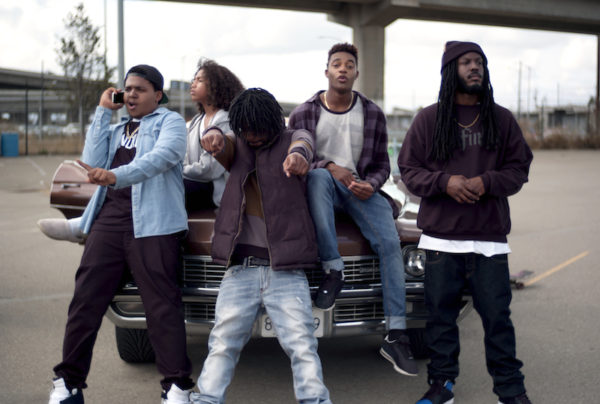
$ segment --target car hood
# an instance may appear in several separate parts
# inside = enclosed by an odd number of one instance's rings
[[[54,175],[51,191],[50,200],[51,206],[58,209],[68,218],[80,216],[95,190],[97,186],[87,182],[86,171],[75,162],[67,160],[60,165]],[[400,215],[395,223],[402,243],[414,243],[418,241],[421,232],[416,226],[416,218],[420,200],[409,192],[400,179],[396,177],[389,180],[382,189],[386,193],[392,197],[400,210]],[[189,229],[184,244],[184,253],[194,255],[210,255],[210,250],[216,213],[215,209],[188,211],[188,223]],[[373,254],[369,244],[349,216],[343,214],[336,216],[336,227],[339,251],[342,256],[361,256]]]

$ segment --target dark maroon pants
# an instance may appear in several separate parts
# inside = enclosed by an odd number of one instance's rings
[[[89,372],[93,348],[103,317],[119,286],[124,270],[130,269],[137,285],[145,308],[149,337],[155,352],[157,369],[165,377],[160,383],[166,391],[173,382],[181,388],[191,388],[194,384],[190,378],[192,367],[186,351],[186,337],[180,290],[177,285],[176,276],[179,265],[180,240],[178,235],[155,236],[135,239],[132,232],[113,232],[92,230],[87,238],[80,266],[76,274],[74,295],[69,307],[68,318],[63,345],[63,361],[54,368],[56,375],[63,378],[70,387],[84,388],[86,379]]]

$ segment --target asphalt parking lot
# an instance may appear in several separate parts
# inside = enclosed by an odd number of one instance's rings
[[[527,287],[513,292],[512,317],[516,328],[518,357],[523,361],[526,386],[533,403],[591,403],[600,401],[600,348],[597,342],[600,331],[600,298],[596,289],[600,281],[600,230],[600,152],[582,151],[536,151],[529,181],[520,193],[510,199],[513,227],[509,240],[513,252],[510,256],[511,273],[526,270],[534,271]],[[0,159],[0,379],[0,403],[45,403],[51,386],[52,368],[60,359],[62,337],[76,269],[82,252],[82,246],[48,239],[35,227],[37,219],[62,215],[49,207],[49,186],[55,169],[62,160],[73,156],[16,157]],[[398,375],[378,353],[380,336],[320,341],[319,350],[323,364],[325,378],[334,403],[352,404],[377,403],[414,403],[426,389],[426,361],[420,361],[420,375],[414,379]],[[153,365],[129,365],[120,360],[116,350],[113,324],[106,320],[99,334],[85,396],[87,403],[159,403],[159,377]],[[292,381],[288,361],[275,339],[252,340],[244,350],[228,395],[228,403],[294,403]],[[457,403],[497,403],[485,365],[480,319],[473,311],[461,324],[461,372],[455,391]],[[207,351],[205,338],[190,338],[188,350],[194,365],[194,377],[198,376]]]

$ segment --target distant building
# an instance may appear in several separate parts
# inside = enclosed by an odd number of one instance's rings
[[[522,114],[519,123],[524,132],[532,135],[539,140],[552,135],[559,134],[569,138],[580,137],[584,137],[595,131],[595,109],[593,103],[586,105],[572,105],[550,106],[544,106],[533,112]]]
[[[591,130],[594,119],[594,110],[592,105],[585,106],[577,105],[568,105],[564,106],[558,106],[544,109],[544,123],[542,133],[543,137],[555,134],[561,134],[570,137],[585,137]]]
[[[415,115],[416,115],[416,111],[395,107],[391,113],[386,114],[388,133],[388,138],[397,142],[401,143],[403,140],[410,126]]]
[[[17,127],[19,131],[39,132],[43,123],[43,133],[52,134],[77,119],[77,111],[70,110],[60,93],[64,87],[64,77],[46,73],[44,77],[38,73],[0,68],[0,123]],[[595,131],[595,116],[594,103],[585,105],[544,106],[533,112],[522,113],[519,122],[524,133],[539,139],[555,134],[560,134],[570,137],[583,137]],[[391,112],[386,114],[390,147],[390,153],[398,150],[417,111],[395,107]],[[190,98],[190,81],[171,80],[169,90],[165,89],[170,101],[167,107],[180,113],[189,121],[197,112],[197,106]],[[299,104],[296,103],[280,102],[286,116]],[[84,116],[89,119],[93,116],[93,111],[86,111]]]

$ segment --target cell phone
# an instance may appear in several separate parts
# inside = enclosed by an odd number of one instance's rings
[[[115,104],[120,104],[124,103],[124,93],[122,92],[116,92],[112,93],[112,102]]]

